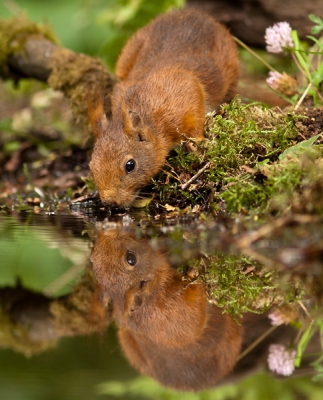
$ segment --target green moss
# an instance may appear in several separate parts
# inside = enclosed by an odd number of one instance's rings
[[[29,20],[25,15],[21,13],[8,20],[0,19],[0,69],[2,63],[12,54],[23,49],[26,41],[32,37],[40,37],[48,39],[57,44],[57,40],[50,27],[46,24],[34,23]]]
[[[304,140],[303,132],[305,129],[302,123],[306,117],[292,112],[283,112],[279,109],[268,109],[258,103],[243,105],[237,97],[229,105],[225,105],[217,115],[207,115],[205,131],[207,140],[195,143],[197,150],[189,153],[184,145],[177,148],[174,155],[170,156],[163,172],[152,181],[154,190],[157,194],[156,200],[183,208],[189,206],[197,206],[202,210],[209,208],[217,209],[221,208],[221,201],[226,203],[226,210],[230,212],[251,211],[261,212],[268,209],[268,204],[273,204],[279,196],[285,199],[284,206],[295,196],[295,192],[317,181],[317,163],[321,155],[320,146],[314,146],[315,138],[299,143]],[[185,183],[205,166],[205,171],[185,187]]]
[[[322,163],[320,158],[322,154],[322,150],[319,146],[310,150],[304,150],[303,154],[281,160],[271,164],[265,163],[258,163],[253,174],[245,174],[231,179],[232,186],[220,195],[226,202],[229,210],[235,212],[245,209],[253,209],[258,212],[265,211],[285,211],[295,203],[297,199],[302,198],[309,190],[312,194],[312,201],[307,194],[308,202],[304,203],[302,212],[314,212],[322,214],[323,210],[321,203],[315,200],[318,195],[321,199],[322,191]]]

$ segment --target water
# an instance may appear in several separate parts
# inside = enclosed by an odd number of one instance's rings
[[[0,288],[1,297],[0,376],[1,398],[13,399],[87,399],[96,397],[96,385],[108,379],[124,380],[137,375],[127,364],[122,356],[116,339],[115,330],[112,325],[104,338],[98,335],[85,335],[81,328],[61,326],[64,322],[49,317],[49,304],[73,291],[84,275],[90,250],[88,236],[82,233],[86,226],[85,220],[69,215],[38,215],[26,212],[8,216],[0,216],[0,249],[1,259]],[[78,314],[84,313],[84,320],[87,316],[85,310],[77,309]]]
[[[239,354],[271,328],[266,305],[276,296],[281,303],[287,294],[295,306],[295,318],[305,322],[306,316],[299,304],[314,317],[313,304],[316,310],[315,322],[321,318],[317,308],[322,266],[321,250],[322,225],[319,220],[287,221],[255,228],[251,237],[246,224],[228,219],[201,222],[195,215],[157,219],[143,218],[143,214],[115,215],[103,220],[102,216],[73,215],[69,212],[36,214],[29,210],[0,214],[0,312],[1,318],[0,341],[0,377],[1,397],[11,399],[83,399],[106,397],[102,392],[110,394],[107,398],[164,398],[165,394],[176,396],[176,392],[163,392],[162,385],[184,391],[212,388],[221,378],[230,386],[259,365],[266,368],[268,347],[272,343],[289,343],[296,334],[291,326],[280,326],[238,362]],[[309,347],[311,354],[321,351],[317,334]],[[247,309],[257,310],[261,314],[245,313]],[[281,284],[277,285],[277,269],[284,269],[278,276]],[[217,306],[225,307],[234,318]],[[296,277],[301,277],[303,283],[295,282]],[[137,371],[152,379],[141,377]],[[227,374],[234,365],[234,373]],[[296,292],[307,291],[306,296]],[[157,380],[162,386],[154,386]]]

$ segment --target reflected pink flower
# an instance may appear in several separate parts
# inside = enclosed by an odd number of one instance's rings
[[[296,356],[296,350],[288,350],[285,346],[278,344],[272,344],[269,348],[268,365],[270,370],[275,372],[280,375],[289,376],[292,374],[295,368],[294,364],[294,360]]]
[[[271,325],[276,326],[278,326],[284,323],[285,323],[284,319],[282,315],[279,310],[277,310],[273,312],[269,314],[268,313],[268,317],[271,321]]]
[[[265,40],[267,45],[266,50],[273,53],[279,53],[284,51],[283,47],[290,48],[294,46],[291,34],[292,30],[288,22],[277,22],[274,26],[266,28]]]
[[[269,320],[270,318],[272,326],[277,326],[283,324],[288,324],[292,321],[296,320],[298,316],[298,308],[290,304],[285,304],[274,310],[269,314],[268,315]]]

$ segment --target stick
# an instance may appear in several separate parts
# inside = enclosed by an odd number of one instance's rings
[[[308,92],[312,85],[312,82],[310,82],[303,94],[297,103],[294,109],[295,112],[299,107],[303,101]]]
[[[185,183],[181,185],[181,189],[184,190],[188,188],[190,184],[196,180],[210,165],[211,163],[209,162],[203,166],[198,172]]]

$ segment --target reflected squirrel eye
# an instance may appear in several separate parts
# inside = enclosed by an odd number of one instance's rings
[[[133,266],[137,263],[137,259],[136,254],[130,251],[127,251],[126,254],[126,260],[129,265]]]
[[[127,161],[125,167],[127,175],[128,174],[134,171],[136,167],[136,163],[134,159],[131,159]]]

